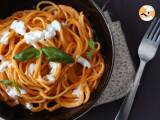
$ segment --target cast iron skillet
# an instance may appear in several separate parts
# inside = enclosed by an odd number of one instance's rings
[[[95,102],[97,101],[104,89],[106,87],[111,75],[114,58],[114,47],[113,42],[110,31],[106,24],[106,22],[101,12],[94,2],[91,0],[52,0],[52,1],[57,3],[64,4],[72,6],[78,10],[84,12],[92,25],[94,29],[94,31],[95,39],[100,42],[102,46],[101,51],[102,55],[104,56],[107,67],[99,85],[97,90],[93,93],[90,100],[85,104],[79,107],[71,109],[67,109],[63,108],[57,111],[53,112],[49,112],[45,111],[37,113],[33,113],[27,110],[20,106],[13,108],[12,108],[8,106],[4,103],[0,102],[0,117],[4,118],[6,120],[72,120],[78,118],[91,109]],[[9,16],[16,11],[21,10],[34,8],[36,4],[36,3],[41,0],[1,0],[0,3],[0,17],[3,18]]]

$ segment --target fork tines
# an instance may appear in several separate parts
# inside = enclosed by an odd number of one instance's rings
[[[155,18],[152,22],[145,35],[144,36],[144,37],[153,41],[158,41],[159,43],[160,39],[160,19],[159,18]]]

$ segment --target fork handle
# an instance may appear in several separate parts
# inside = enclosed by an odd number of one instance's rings
[[[141,60],[140,63],[140,67],[139,65],[138,71],[136,75],[135,80],[132,87],[130,91],[126,97],[123,103],[122,104],[120,109],[115,119],[116,120],[128,120],[129,115],[133,104],[136,93],[140,82],[141,77],[143,73],[146,63],[145,61]]]

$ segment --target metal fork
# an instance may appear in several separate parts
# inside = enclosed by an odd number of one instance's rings
[[[116,120],[128,120],[129,115],[132,107],[137,90],[140,82],[141,77],[145,67],[146,63],[153,59],[155,55],[157,50],[160,43],[160,19],[155,18],[151,24],[149,28],[142,39],[142,41],[140,45],[138,50],[138,54],[140,59],[140,63],[138,71],[136,75],[135,80],[131,89],[129,93],[126,97],[115,119]]]

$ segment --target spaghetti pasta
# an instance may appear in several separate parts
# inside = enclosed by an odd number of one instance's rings
[[[22,105],[34,112],[38,112],[43,110],[54,111],[62,107],[71,108],[79,106],[86,103],[90,98],[91,95],[97,87],[105,68],[105,64],[102,56],[99,51],[100,49],[100,44],[93,41],[93,36],[92,29],[85,15],[81,11],[80,13],[70,6],[62,5],[56,5],[55,3],[47,1],[42,1],[37,4],[36,10],[27,10],[15,12],[14,14],[4,20],[0,20],[0,61],[0,100],[5,102],[11,106]]]

